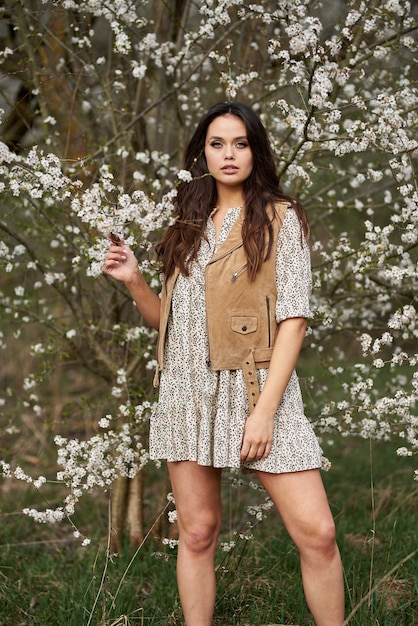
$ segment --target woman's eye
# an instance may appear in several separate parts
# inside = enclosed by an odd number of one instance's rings
[[[249,146],[248,142],[244,141],[238,141],[237,143],[236,141],[235,147],[241,149],[245,148]],[[210,144],[211,147],[216,148],[220,148],[224,147],[224,144],[220,141],[212,141]]]

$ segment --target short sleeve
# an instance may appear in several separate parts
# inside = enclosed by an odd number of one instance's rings
[[[312,286],[310,254],[309,248],[300,225],[298,217],[294,209],[288,208],[278,236],[276,258],[276,278],[277,292],[276,319],[277,323],[289,318],[300,317],[308,318],[313,316],[309,304]]]

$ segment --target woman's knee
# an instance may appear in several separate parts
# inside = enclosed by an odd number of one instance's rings
[[[303,535],[299,548],[301,552],[313,554],[320,556],[332,558],[338,549],[336,542],[336,532],[334,520],[330,517],[326,517],[315,524],[306,532]]]
[[[201,520],[188,520],[185,525],[179,524],[179,538],[181,543],[190,551],[196,554],[201,554],[214,549],[218,539],[220,528],[220,522],[215,518],[211,519]]]
[[[336,544],[336,530],[334,520],[331,518],[329,518],[319,525],[318,536],[318,543],[321,550],[326,551],[334,551]]]

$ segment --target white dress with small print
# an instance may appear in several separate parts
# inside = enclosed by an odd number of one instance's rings
[[[254,469],[275,473],[292,472],[321,467],[321,450],[311,425],[305,414],[297,374],[293,373],[275,416],[272,448],[268,458],[244,464],[239,458],[244,425],[248,414],[247,390],[242,370],[213,372],[208,366],[209,356],[205,304],[205,267],[215,252],[225,240],[240,212],[240,208],[228,209],[217,243],[215,228],[211,218],[207,219],[206,238],[202,240],[197,259],[193,264],[188,278],[180,274],[175,284],[164,352],[164,364],[160,377],[159,398],[158,405],[151,419],[150,434],[150,458],[171,461],[191,460],[205,466]],[[310,256],[306,241],[301,247],[301,230],[295,210],[289,208],[278,236],[276,259],[277,302],[276,313],[277,323],[292,317],[310,317],[309,300],[311,288]],[[258,377],[261,390],[266,378],[268,369],[258,369]]]

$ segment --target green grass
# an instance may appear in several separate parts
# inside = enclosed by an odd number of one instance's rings
[[[83,548],[69,537],[57,540],[35,539],[37,529],[27,520],[16,523],[9,520],[7,533],[3,526],[0,566],[0,624],[6,626],[81,626],[87,624],[98,593],[99,597],[91,624],[111,624],[123,615],[128,615],[131,624],[167,624],[167,617],[175,608],[177,601],[175,582],[175,559],[171,556],[168,561],[153,556],[153,546],[149,543],[139,552],[126,576],[113,606],[114,595],[132,556],[127,549],[119,556],[106,559],[106,541],[98,537],[90,546]],[[55,533],[51,527],[48,534],[52,537]],[[103,581],[103,573],[106,566],[106,574]]]
[[[117,557],[107,558],[107,503],[102,495],[85,502],[78,520],[81,528],[90,532],[92,545],[82,548],[67,525],[51,526],[38,525],[20,513],[23,506],[33,506],[36,494],[28,488],[18,488],[10,481],[3,481],[0,511],[0,626],[115,626],[128,625],[176,626],[182,623],[175,582],[175,552],[151,538],[137,553],[131,564],[132,550],[125,546]],[[336,522],[346,581],[347,615],[354,611],[348,623],[354,626],[415,626],[418,614],[418,559],[415,553],[418,503],[417,483],[412,480],[415,459],[395,457],[393,444],[373,444],[371,450],[367,441],[342,439],[325,451],[332,461],[332,470],[323,475]],[[239,542],[231,553],[218,553],[218,595],[214,624],[218,626],[259,626],[269,624],[314,625],[303,596],[297,552],[287,535],[277,514],[273,512],[254,528],[252,540]],[[224,541],[231,538],[231,530],[246,521],[245,508],[255,498],[262,500],[264,495],[250,491],[247,487],[231,488],[225,479],[224,491],[225,513]]]

